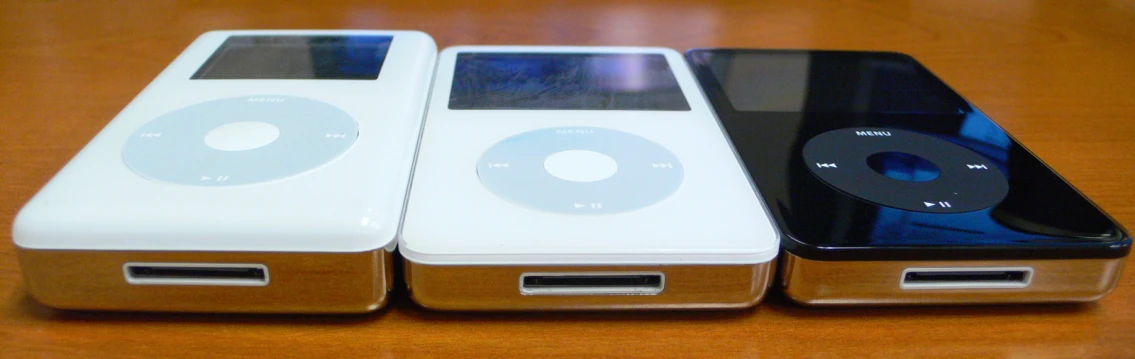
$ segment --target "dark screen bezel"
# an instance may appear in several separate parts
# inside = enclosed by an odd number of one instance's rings
[[[698,72],[703,70],[698,64],[703,64],[705,59],[697,57],[715,54],[723,54],[729,56],[740,54],[810,55],[815,54],[832,54],[869,53],[864,51],[814,50],[776,49],[762,50],[708,49],[691,49],[686,52],[686,57],[689,65],[708,96],[710,92],[703,83],[711,82],[712,86],[707,86],[713,89],[720,102],[727,104],[731,112],[738,113],[784,112],[786,111],[766,111],[748,110],[737,107],[727,93],[715,74],[706,69],[708,76],[703,77]],[[926,81],[925,85],[931,88],[947,102],[962,112],[973,111],[972,104],[965,99],[912,57],[906,54],[891,52],[868,52],[877,57],[884,57],[910,63],[919,74]],[[820,111],[808,110],[797,112],[806,113],[845,113],[838,111]],[[875,113],[869,112],[845,112],[860,115],[869,115]]]

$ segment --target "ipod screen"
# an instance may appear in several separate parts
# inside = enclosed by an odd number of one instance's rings
[[[457,58],[449,105],[449,109],[505,109],[689,111],[690,107],[665,57],[657,54],[493,53],[461,53]]]
[[[967,106],[949,90],[926,73],[909,58],[897,56],[875,56],[869,57],[833,52],[770,52],[766,53],[714,54],[710,67],[733,107],[739,111],[770,112],[890,113],[959,115]]]
[[[191,78],[196,80],[203,79],[303,79],[326,80],[373,80],[377,78],[393,38],[389,36],[233,36],[228,38]]]

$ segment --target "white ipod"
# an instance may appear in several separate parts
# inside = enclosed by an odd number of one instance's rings
[[[634,47],[519,47],[461,46],[441,51],[400,241],[400,251],[407,262],[407,279],[414,301],[429,308],[463,310],[524,309],[701,308],[747,307],[758,303],[770,282],[780,238],[765,208],[681,55],[671,49]]]
[[[242,30],[209,32],[201,35],[69,162],[17,215],[13,234],[30,294],[48,306],[72,309],[267,312],[353,312],[374,310],[384,303],[392,281],[388,269],[403,208],[437,53],[432,37],[417,31]]]

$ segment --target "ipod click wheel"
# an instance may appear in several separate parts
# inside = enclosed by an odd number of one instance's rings
[[[208,31],[193,42],[25,205],[16,218],[13,234],[29,293],[45,305],[68,309],[227,312],[365,312],[383,306],[393,285],[390,268],[437,52],[434,41],[425,33],[410,31],[257,31]]]
[[[483,186],[499,197],[534,210],[574,215],[615,213],[635,210],[658,202],[670,196],[682,184],[683,168],[676,156],[664,147],[645,138],[626,132],[596,127],[554,127],[524,132],[501,140],[484,152],[478,162],[476,172]]]
[[[406,279],[413,299],[424,307],[449,310],[739,308],[756,305],[770,284],[779,237],[765,209],[679,53],[669,49],[616,47],[502,47],[468,46],[447,49],[441,53],[407,207],[399,249],[406,261]]]
[[[779,284],[791,299],[810,305],[849,305],[1040,302],[1082,302],[1100,299],[1115,288],[1132,240],[1119,225],[997,125],[911,57],[902,54],[874,52],[725,49],[695,49],[686,54],[708,98],[763,197],[784,237]]]
[[[965,213],[990,207],[1001,201],[1010,190],[1007,179],[991,160],[963,147],[938,138],[900,129],[874,128],[846,128],[823,133],[809,140],[803,148],[802,155],[812,173],[831,186],[857,198],[887,206],[910,211],[934,213]]]
[[[122,152],[122,157],[127,166],[139,175],[152,180],[172,184],[194,186],[236,186],[272,181],[303,173],[338,158],[353,145],[359,133],[358,123],[349,113],[329,103],[309,98],[292,96],[254,95],[217,99],[187,106],[159,116],[144,124],[127,139]]]

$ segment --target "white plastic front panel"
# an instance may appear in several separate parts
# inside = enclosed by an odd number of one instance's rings
[[[116,117],[23,208],[14,225],[14,240],[20,247],[42,249],[267,251],[353,252],[393,247],[436,56],[436,45],[427,34],[409,31],[293,31],[218,31],[202,34]],[[178,185],[149,180],[132,172],[123,162],[122,146],[135,130],[155,117],[182,107],[216,99],[263,94],[306,97],[344,109],[358,122],[359,136],[350,149],[338,158],[298,175],[272,181],[239,186],[209,187]],[[192,75],[229,35],[258,35],[390,35],[395,36],[377,80],[189,80]]]
[[[747,264],[767,262],[776,256],[780,239],[753,187],[679,53],[672,50],[656,48],[516,47],[453,47],[441,52],[399,248],[407,260],[428,264]],[[628,212],[598,215],[569,215],[531,209],[509,202],[486,189],[476,174],[477,159],[498,141],[521,132],[557,126],[593,126],[632,133],[660,144],[675,154],[684,166],[684,182],[671,196],[655,204]],[[456,54],[465,51],[502,52],[615,52],[664,54],[689,104],[691,111],[501,110],[448,110],[448,102]]]

